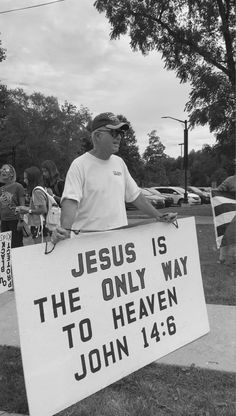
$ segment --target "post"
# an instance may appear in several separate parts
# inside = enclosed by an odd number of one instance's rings
[[[167,118],[172,119],[179,122],[184,124],[184,168],[185,172],[184,177],[185,186],[184,195],[184,203],[188,203],[187,179],[188,171],[188,131],[187,120],[182,120],[169,116],[164,116],[161,118]]]
[[[179,144],[181,147],[181,172],[183,169],[183,158],[182,155],[183,157],[182,150],[182,145],[183,147],[184,143],[179,143]]]
[[[187,181],[188,171],[188,133],[187,120],[184,121],[185,126],[184,131],[184,171],[185,169],[184,178],[185,186],[184,199],[184,203],[188,203],[188,193],[187,189],[188,185]]]

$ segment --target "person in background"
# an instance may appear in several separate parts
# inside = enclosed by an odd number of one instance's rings
[[[44,160],[46,161],[42,162],[41,167],[43,177],[44,185],[48,193],[53,196],[56,202],[60,205],[60,200],[63,192],[64,186],[65,181],[61,179],[59,175],[59,172],[55,164],[52,160]]]
[[[16,172],[13,166],[9,164],[4,164],[0,170],[0,181],[2,185],[0,188],[0,206],[1,228],[1,232],[12,231],[12,236],[11,247],[14,248],[23,246],[23,234],[20,225],[21,218],[20,214],[15,212],[17,205],[25,205],[25,192],[24,188],[20,183],[16,182]]]
[[[32,166],[24,170],[24,180],[30,199],[29,206],[23,205],[17,207],[16,210],[20,215],[28,214],[28,224],[30,227],[33,240],[33,243],[36,244],[40,243],[49,237],[50,233],[43,225],[44,219],[47,213],[48,207],[47,198],[44,192],[39,189],[34,189],[38,186],[44,187],[43,179],[42,174],[39,168],[35,166]]]
[[[220,250],[219,263],[231,264],[236,263],[236,213],[235,216],[231,222],[228,226],[223,237],[221,244]],[[231,193],[227,196],[231,196],[232,199],[236,199],[235,197],[236,193],[236,174],[228,177],[218,186],[217,190],[224,193],[224,192]],[[236,166],[236,159],[234,159],[234,166]]]
[[[120,142],[129,127],[128,123],[121,122],[113,113],[102,113],[95,117],[90,126],[91,137],[93,145],[93,149],[75,159],[72,163],[67,173],[64,190],[61,201],[61,226],[53,231],[52,241],[55,245],[57,241],[70,237],[72,229],[76,231],[94,231],[109,230],[119,228],[128,225],[125,202],[131,202],[139,209],[149,216],[154,218],[158,221],[173,222],[176,218],[177,214],[173,213],[161,213],[152,206],[142,194],[140,189],[130,174],[127,167],[122,158],[113,154],[119,151]]]

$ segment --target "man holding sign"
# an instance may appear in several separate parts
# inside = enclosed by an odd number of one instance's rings
[[[154,218],[158,221],[173,222],[176,218],[176,214],[172,213],[162,214],[153,207],[142,194],[140,189],[129,173],[127,167],[122,159],[114,154],[119,151],[120,142],[129,128],[128,123],[122,122],[113,114],[108,112],[100,114],[94,118],[90,126],[91,136],[93,146],[92,150],[75,159],[72,163],[67,174],[64,191],[62,197],[61,204],[62,208],[61,221],[61,227],[56,230],[53,235],[53,242],[70,237],[71,231],[77,232],[81,231],[101,231],[115,229],[128,225],[125,202],[132,202],[136,207],[149,216]]]

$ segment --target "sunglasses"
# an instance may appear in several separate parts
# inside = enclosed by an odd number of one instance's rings
[[[113,138],[117,138],[119,135],[122,139],[123,138],[125,134],[124,130],[122,130],[116,129],[118,130],[112,129],[108,129],[104,130],[106,129],[101,130],[103,129],[97,131],[106,132],[110,133]]]
[[[4,172],[8,173],[12,170],[8,167],[3,167],[5,168],[2,168],[1,167],[0,172],[4,173]]]

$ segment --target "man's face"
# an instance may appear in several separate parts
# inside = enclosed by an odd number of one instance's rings
[[[103,130],[102,128],[98,130],[100,138],[99,143],[99,148],[107,153],[114,154],[112,153],[116,153],[119,151],[120,143],[121,140],[124,135],[124,133],[122,130],[118,130],[106,129],[105,126]]]

